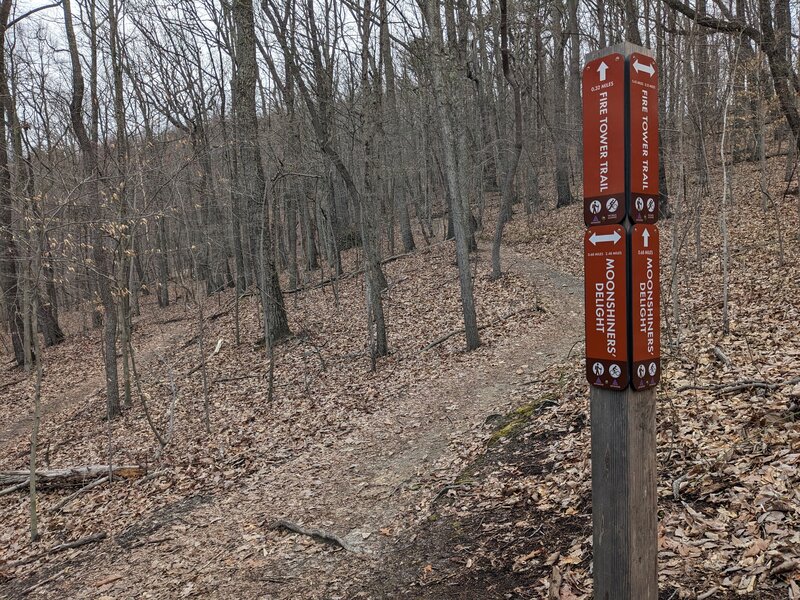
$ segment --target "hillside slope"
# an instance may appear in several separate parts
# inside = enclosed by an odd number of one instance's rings
[[[40,496],[43,540],[30,546],[27,536],[27,496],[17,492],[0,497],[0,594],[9,597],[131,598],[214,597],[334,598],[338,597],[545,598],[554,585],[563,599],[590,596],[590,468],[587,388],[582,373],[581,217],[578,206],[517,217],[508,227],[503,279],[490,283],[487,255],[476,256],[475,285],[483,347],[465,355],[459,334],[426,351],[428,345],[459,328],[458,284],[450,244],[439,244],[387,264],[386,310],[391,353],[372,373],[366,352],[362,282],[356,277],[286,297],[294,337],[275,349],[275,400],[267,402],[266,365],[254,297],[241,299],[241,345],[234,344],[235,306],[230,293],[208,299],[204,308],[211,432],[204,432],[197,308],[182,300],[164,311],[147,304],[136,324],[135,344],[146,405],[162,435],[174,421],[171,442],[161,450],[147,422],[140,394],[119,421],[104,422],[97,332],[82,336],[74,325],[68,342],[47,352],[40,464],[54,468],[108,462],[144,465],[150,475],[135,481],[119,479],[88,491],[59,510],[53,508],[75,490],[43,490]],[[721,335],[721,279],[716,200],[703,205],[700,262],[695,262],[691,213],[661,224],[665,313],[665,372],[659,395],[660,580],[666,597],[692,597],[707,592],[784,597],[800,575],[795,558],[800,554],[800,426],[797,422],[800,387],[782,384],[800,375],[800,284],[797,198],[774,186],[777,209],[757,220],[761,204],[743,165],[731,215],[731,333]],[[0,373],[0,470],[26,468],[31,385],[15,370]],[[274,526],[279,519],[340,537],[351,551]],[[47,555],[50,547],[102,533],[105,540]],[[675,277],[669,263],[673,234],[681,246]],[[781,219],[785,257],[780,265],[775,215]],[[672,285],[676,286],[681,329],[673,312]],[[729,363],[716,359],[712,348],[721,349]]]

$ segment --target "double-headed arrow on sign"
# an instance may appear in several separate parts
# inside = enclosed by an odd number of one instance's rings
[[[651,79],[655,73],[655,70],[652,64],[647,64],[639,62],[638,59],[634,59],[632,66],[638,72],[643,72],[648,73]]]
[[[595,247],[598,243],[609,242],[616,244],[622,237],[616,230],[609,234],[600,234],[594,233],[590,236],[589,240]]]

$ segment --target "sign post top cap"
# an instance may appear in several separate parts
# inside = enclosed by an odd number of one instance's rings
[[[655,59],[654,52],[650,49],[627,42],[623,42],[602,49],[593,51],[585,55],[584,60],[588,62],[607,55],[617,53],[627,57],[634,53],[639,53]]]

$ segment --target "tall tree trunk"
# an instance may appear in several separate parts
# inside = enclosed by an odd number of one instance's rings
[[[581,77],[580,34],[578,16],[578,8],[579,0],[567,0],[568,16],[568,34],[570,38],[569,71],[569,105],[570,125],[573,132],[572,138],[576,151],[578,165],[582,163],[582,126]]]
[[[520,88],[515,75],[511,69],[511,57],[509,48],[508,19],[507,0],[500,0],[500,30],[502,71],[505,78],[512,91],[514,108],[514,144],[512,154],[508,163],[502,187],[501,207],[498,215],[492,247],[492,279],[497,279],[501,277],[500,249],[504,225],[510,218],[513,194],[513,185],[523,148],[523,127],[522,102]]]
[[[642,42],[638,24],[638,0],[624,0],[625,24],[625,38],[628,42],[641,46]]]
[[[436,114],[443,146],[445,184],[448,189],[451,200],[456,251],[456,255],[461,293],[462,310],[464,321],[467,350],[472,350],[480,346],[480,340],[474,301],[472,279],[469,261],[469,223],[461,199],[461,186],[458,180],[459,176],[455,146],[457,142],[454,135],[451,119],[455,117],[445,83],[445,52],[441,25],[439,0],[425,0],[425,16],[430,32],[431,53],[429,59]]]
[[[286,215],[287,240],[289,283],[290,288],[298,287],[297,241],[297,228],[298,224],[297,215],[297,200],[294,186],[289,184],[285,195]]]
[[[92,117],[94,141],[89,138],[83,119],[84,83],[80,58],[72,19],[71,0],[63,0],[62,5],[65,22],[65,31],[69,49],[72,80],[72,95],[70,105],[70,118],[72,127],[81,151],[88,205],[98,210],[100,206],[98,163],[96,149],[96,119]],[[107,416],[112,419],[120,414],[116,353],[117,313],[111,289],[111,281],[113,274],[109,253],[97,229],[92,236],[93,256],[98,273],[97,284],[105,315],[103,335],[106,382]],[[93,9],[91,13],[92,45],[93,53],[96,49],[96,23]],[[96,61],[92,60],[92,78],[95,78]]]
[[[566,136],[567,126],[565,112],[565,99],[566,95],[565,76],[565,38],[562,31],[561,18],[563,11],[563,5],[562,0],[555,0],[551,13],[551,25],[554,46],[553,75],[553,94],[554,116],[551,132],[555,155],[555,174],[557,201],[557,207],[565,207],[574,201],[570,188],[569,173],[569,160],[568,145],[563,143]]]
[[[248,207],[250,246],[254,256],[255,267],[264,273],[262,285],[268,286],[262,293],[264,318],[268,320],[273,343],[290,335],[283,297],[274,263],[270,228],[266,222],[262,226],[261,219],[268,220],[268,211],[262,209],[262,203],[266,202],[266,184],[261,162],[255,99],[257,75],[256,50],[253,7],[253,0],[233,0],[233,19],[235,31],[235,69],[233,81],[233,92],[235,109],[234,122],[234,133],[237,151],[236,172],[234,187],[239,201]],[[259,235],[263,230],[263,243],[259,243]]]
[[[386,148],[388,162],[387,166],[390,174],[388,185],[398,218],[400,227],[400,231],[404,252],[408,253],[415,249],[415,244],[411,228],[408,206],[405,195],[406,183],[402,180],[403,176],[398,174],[394,161],[402,156],[402,145],[400,141],[399,113],[397,104],[394,68],[389,31],[389,17],[387,7],[387,0],[380,0],[380,43],[381,59],[384,67],[386,84],[386,101],[385,106],[387,115],[385,120],[387,133]]]

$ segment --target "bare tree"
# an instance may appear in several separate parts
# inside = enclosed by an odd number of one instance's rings
[[[255,101],[257,75],[256,48],[253,6],[252,0],[235,0],[233,4],[233,19],[235,34],[235,66],[232,86],[234,104],[236,108],[234,119],[234,135],[236,142],[236,170],[234,184],[235,194],[243,205],[248,206],[249,224],[249,243],[250,251],[263,275],[260,285],[262,292],[262,308],[264,317],[268,322],[271,335],[270,343],[287,337],[290,333],[278,276],[274,266],[272,246],[269,226],[259,227],[260,220],[268,218],[268,211],[262,211],[262,205],[267,199],[266,183],[262,166]],[[263,245],[260,241],[259,235],[263,235]]]
[[[504,76],[512,90],[514,109],[514,144],[511,156],[507,164],[506,171],[501,190],[502,196],[492,247],[492,278],[496,279],[501,276],[500,251],[503,229],[506,222],[510,220],[513,200],[513,186],[523,148],[523,117],[521,93],[520,86],[511,65],[512,57],[509,47],[508,16],[507,0],[500,0],[500,25],[502,68]]]
[[[444,175],[445,183],[450,199],[456,250],[456,258],[459,274],[462,310],[464,320],[467,350],[472,350],[480,346],[480,340],[474,301],[472,279],[469,261],[469,236],[468,205],[465,210],[462,179],[457,160],[457,137],[453,121],[458,118],[454,110],[452,93],[454,72],[447,65],[448,59],[444,43],[441,22],[439,0],[419,0],[429,31],[430,57],[430,73],[436,113],[443,149]]]

